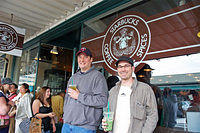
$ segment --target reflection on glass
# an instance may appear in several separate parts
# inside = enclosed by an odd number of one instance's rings
[[[19,85],[21,85],[23,83],[27,83],[29,86],[30,91],[33,92],[34,87],[35,83],[36,76],[37,64],[37,60],[35,60],[36,55],[37,57],[38,51],[38,47],[30,47],[29,49],[25,50],[23,50],[23,51],[21,59],[21,64],[19,80]]]

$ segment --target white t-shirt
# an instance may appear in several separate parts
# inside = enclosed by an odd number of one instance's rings
[[[128,131],[130,124],[130,99],[131,91],[132,93],[131,87],[127,86],[121,86],[118,96],[117,103],[116,112],[114,122],[113,133],[128,133]]]

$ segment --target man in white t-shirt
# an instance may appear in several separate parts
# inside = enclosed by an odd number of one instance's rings
[[[133,73],[135,69],[133,61],[131,58],[125,56],[121,56],[116,63],[118,74],[121,79],[121,81],[116,84],[116,86],[111,89],[109,93],[109,110],[110,112],[114,112],[114,117],[113,128],[112,133],[151,133],[153,132],[156,126],[158,120],[157,107],[155,96],[150,86],[147,84],[137,81],[137,79],[133,77],[132,76],[132,72]],[[104,119],[102,123],[104,129],[106,129],[106,123]]]

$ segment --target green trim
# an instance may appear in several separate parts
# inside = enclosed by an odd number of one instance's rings
[[[47,43],[47,42],[52,40],[60,36],[61,36],[66,33],[73,30],[75,28],[80,27],[83,22],[94,17],[99,15],[100,14],[107,12],[107,11],[119,6],[132,0],[103,0],[103,1],[96,5],[95,5],[92,7],[73,17],[69,19],[57,26],[49,30],[44,33],[43,33],[37,37],[27,42],[23,45],[23,48],[26,48],[35,43],[41,42],[43,43]]]
[[[102,67],[102,74],[105,75],[105,69],[106,68]]]
[[[36,43],[31,43],[26,45],[25,47],[23,44],[23,50],[31,49],[29,48],[31,47],[38,47],[39,45],[37,44],[41,42],[34,42]]]
[[[81,49],[81,44],[83,31],[83,27],[84,27],[83,23],[82,22],[81,27],[80,31],[81,29],[80,34],[80,38],[79,49]]]
[[[76,55],[76,48],[74,48],[73,51],[73,55],[72,68],[72,76],[75,72],[75,67]]]
[[[41,44],[39,42],[39,45],[37,57],[38,60],[37,61],[36,73],[35,82],[33,90],[34,90],[34,95],[33,99],[35,99],[35,94],[37,87],[36,88],[37,83],[38,71],[39,64],[39,60],[40,54]]]
[[[11,73],[11,80],[13,81],[14,72],[16,64],[16,56],[13,56],[12,64]]]
[[[73,58],[72,71],[72,76],[75,72],[76,66],[77,65],[76,62],[76,54],[77,48],[74,48],[73,51]],[[83,29],[83,24],[81,24],[80,33],[80,40],[78,50],[81,48],[81,42]]]

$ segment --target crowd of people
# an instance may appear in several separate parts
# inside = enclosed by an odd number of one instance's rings
[[[0,106],[1,104],[0,113],[0,133],[23,133],[21,128],[20,127],[20,123],[27,118],[33,118],[31,117],[41,118],[42,120],[42,126],[41,131],[44,133],[56,132],[56,124],[58,124],[63,121],[55,121],[56,119],[55,118],[61,119],[62,118],[63,110],[63,104],[65,92],[59,92],[59,94],[51,97],[50,96],[51,91],[49,87],[43,86],[37,94],[36,98],[33,101],[33,96],[29,89],[29,85],[25,83],[22,84],[19,90],[19,93],[17,94],[18,87],[15,83],[14,84],[10,78],[4,78],[1,80],[0,91]]]
[[[111,76],[106,80],[102,73],[95,69],[92,63],[93,60],[91,51],[87,48],[83,47],[76,53],[79,69],[76,73],[71,76],[67,85],[66,92],[59,92],[57,95],[51,96],[51,88],[44,85],[34,97],[30,92],[28,84],[24,83],[20,86],[19,93],[17,95],[18,86],[9,78],[2,78],[0,86],[0,133],[23,133],[20,125],[25,119],[34,117],[42,120],[41,129],[42,133],[60,132],[65,133],[102,133],[106,131],[109,123],[103,117],[103,110],[114,113],[112,128],[109,132],[116,133],[151,133],[155,130],[156,126],[160,126],[159,121],[161,120],[162,112],[164,112],[165,126],[171,128],[173,128],[176,123],[175,119],[176,119],[178,107],[177,102],[177,97],[172,92],[170,88],[165,88],[163,94],[158,87],[150,83],[150,78],[151,76],[149,72],[154,69],[145,64],[141,70],[135,70],[134,63],[132,59],[123,55],[116,61],[116,65],[118,76]],[[193,101],[200,97],[195,93],[193,97]],[[137,73],[135,77],[133,73]]]

